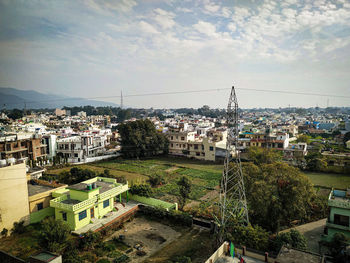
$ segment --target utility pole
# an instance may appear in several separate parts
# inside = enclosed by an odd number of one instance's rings
[[[247,226],[249,222],[247,205],[240,156],[240,152],[238,149],[239,128],[238,127],[238,103],[234,87],[232,87],[227,110],[227,124],[228,130],[226,146],[226,155],[224,165],[223,175],[221,180],[220,191],[220,214],[218,230],[218,241],[220,245],[224,240],[225,233],[227,229],[227,224],[230,219],[236,217],[240,223]],[[231,156],[233,150],[235,157]]]

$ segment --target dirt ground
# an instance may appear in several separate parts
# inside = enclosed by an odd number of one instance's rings
[[[181,233],[176,231],[171,227],[160,223],[155,221],[151,221],[146,219],[142,217],[136,217],[133,221],[129,222],[124,225],[123,229],[115,232],[109,239],[111,239],[115,236],[118,237],[123,234],[125,237],[124,241],[133,248],[133,251],[127,255],[131,258],[131,262],[143,262],[147,258],[167,245],[181,236]],[[139,245],[142,247],[142,251],[146,252],[146,255],[142,256],[138,256],[136,246]]]

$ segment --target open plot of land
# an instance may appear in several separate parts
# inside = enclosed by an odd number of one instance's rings
[[[313,184],[318,186],[331,187],[343,189],[350,187],[350,175],[333,174],[329,173],[306,172],[303,173],[307,176],[308,176]]]
[[[190,199],[199,200],[209,192],[213,191],[219,184],[222,173],[222,165],[213,163],[203,162],[196,160],[191,160],[183,158],[165,157],[157,157],[152,159],[132,160],[116,159],[81,165],[77,166],[83,169],[89,169],[101,174],[105,169],[109,170],[111,175],[117,177],[122,176],[131,183],[133,182],[137,183],[146,182],[149,176],[158,175],[163,175],[167,183],[154,189],[155,198],[159,198],[166,201],[174,200],[178,194],[178,190],[177,181],[183,176],[187,177],[192,182],[192,190],[190,195]],[[53,174],[57,174],[63,171],[69,171],[73,166],[63,168],[54,170],[49,170],[48,173]]]
[[[136,217],[132,221],[125,224],[123,228],[115,232],[110,238],[117,237],[121,235],[125,236],[124,242],[131,247],[134,248],[132,252],[128,254],[132,262],[142,262],[148,257],[181,236],[181,232],[177,231],[171,227],[160,223],[155,221],[148,220],[143,217]],[[137,251],[143,250],[146,254],[142,256],[137,255]],[[136,248],[140,247],[139,250]]]

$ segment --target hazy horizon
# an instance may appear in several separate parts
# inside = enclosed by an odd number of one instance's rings
[[[350,96],[350,4],[347,0],[263,1],[162,1],[158,0],[140,1],[129,0],[113,1],[12,1],[0,0],[0,86],[82,98],[111,97],[102,100],[120,104],[120,99],[116,97],[123,91],[125,105],[137,108],[198,108],[206,104],[213,108],[226,108],[230,88],[233,84],[237,89],[240,108],[314,107],[339,106],[350,106],[349,98],[310,96],[261,92],[242,89],[265,89]],[[207,89],[228,89],[214,92],[128,97],[126,95],[201,90]]]

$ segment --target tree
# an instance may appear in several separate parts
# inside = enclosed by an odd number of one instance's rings
[[[151,197],[152,195],[152,190],[150,186],[146,184],[141,184],[139,185],[134,185],[130,187],[130,193],[136,195],[148,197]]]
[[[121,151],[125,157],[141,157],[152,156],[167,153],[168,151],[168,141],[165,135],[161,134],[157,132],[154,125],[150,120],[146,119],[147,120],[139,120],[127,123],[123,123],[118,126],[118,130],[121,138]]]
[[[42,246],[52,252],[57,252],[61,253],[67,246],[71,231],[67,223],[64,222],[60,220],[56,220],[52,217],[47,217],[42,223],[42,229],[40,232],[39,239]]]
[[[166,182],[165,181],[164,177],[160,174],[156,173],[156,174],[150,176],[149,180],[148,180],[152,187],[156,187],[157,186],[162,185]]]
[[[23,111],[18,109],[13,109],[7,116],[11,119],[15,120],[20,119],[23,117]]]
[[[274,252],[278,253],[283,245],[289,247],[304,250],[308,249],[307,248],[307,242],[305,237],[298,231],[294,229],[293,229],[288,232],[284,232],[277,235],[275,239],[275,240],[272,241],[271,248]]]
[[[2,237],[6,237],[8,233],[8,229],[4,228],[3,229],[0,234],[1,234]]]
[[[307,135],[299,135],[297,139],[297,142],[301,142],[309,144],[310,143],[310,139],[311,137]]]
[[[83,169],[76,167],[72,167],[68,173],[68,171],[64,171],[59,174],[58,176],[58,180],[63,183],[70,184],[68,185],[73,184],[90,179],[94,177],[96,177],[96,173],[94,171],[87,169]]]
[[[306,164],[307,162],[306,166],[308,170],[313,171],[323,171],[327,166],[327,162],[326,162],[324,157],[323,156],[320,152],[310,152],[305,156]]]
[[[185,205],[187,200],[188,199],[191,192],[191,184],[189,180],[189,179],[183,176],[177,183],[178,187],[179,185],[179,190],[180,194],[178,198],[179,198],[179,206],[182,210]]]
[[[96,244],[101,238],[101,236],[99,232],[95,233],[90,230],[86,233],[84,235],[80,240],[79,238],[79,245],[83,250],[94,249],[94,248]]]
[[[253,146],[254,147],[249,147],[248,152],[248,157],[250,161],[257,165],[262,164],[269,164],[274,163],[281,160],[283,158],[282,157],[281,153],[274,150],[264,148]]]
[[[258,224],[268,230],[274,232],[279,230],[280,226],[285,226],[289,225],[291,221],[295,220],[308,221],[313,209],[313,202],[316,194],[310,180],[297,169],[288,165],[283,163],[265,164],[258,166],[252,163],[243,163],[242,166],[247,199],[249,212],[250,221],[254,224]]]

